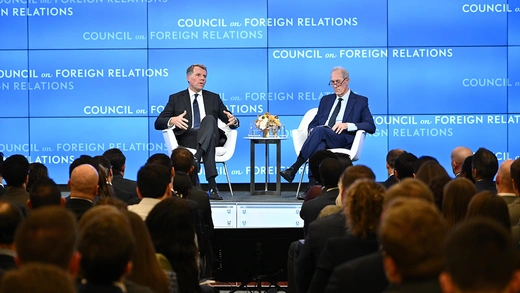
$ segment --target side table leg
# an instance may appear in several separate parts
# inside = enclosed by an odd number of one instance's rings
[[[252,196],[255,189],[255,144],[253,140],[250,140],[250,185],[250,192]]]
[[[281,194],[281,178],[280,174],[281,170],[281,140],[277,140],[276,145],[276,193],[279,197]]]

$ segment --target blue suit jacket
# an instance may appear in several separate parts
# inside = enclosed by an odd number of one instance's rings
[[[368,106],[368,100],[365,96],[358,95],[351,91],[348,100],[342,122],[354,123],[357,126],[358,130],[364,130],[370,134],[374,133],[376,129],[373,118]],[[323,96],[320,102],[317,113],[313,120],[309,123],[308,131],[318,126],[325,125],[333,105],[336,98],[336,94]],[[346,139],[351,142],[355,133],[353,132],[343,131],[340,135],[349,136],[353,137]]]

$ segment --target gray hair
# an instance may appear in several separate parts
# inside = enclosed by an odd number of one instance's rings
[[[349,77],[349,73],[345,68],[340,66],[337,66],[333,68],[331,72],[337,71],[337,70],[341,71],[343,78],[347,78]]]
[[[194,65],[190,65],[186,71],[186,75],[189,76],[191,76],[193,74],[195,66],[196,67],[198,67],[206,71],[207,74],[207,67],[202,64],[192,64]]]

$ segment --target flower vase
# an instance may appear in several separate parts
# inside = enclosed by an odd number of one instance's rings
[[[264,138],[268,138],[269,136],[269,128],[268,130],[267,128],[263,130],[263,136]]]
[[[279,131],[278,127],[273,127],[271,128],[270,129],[270,133],[272,137],[276,138],[278,135],[278,129]]]

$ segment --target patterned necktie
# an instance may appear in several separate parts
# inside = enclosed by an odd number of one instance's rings
[[[199,94],[194,94],[195,100],[194,98],[193,105],[193,129],[199,129],[200,127],[200,114],[199,105],[197,99],[197,98]]]
[[[328,122],[328,126],[332,128],[336,123],[336,120],[338,115],[340,111],[341,106],[342,98],[339,98],[339,100]]]

